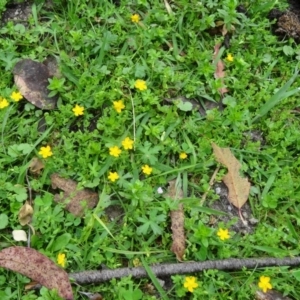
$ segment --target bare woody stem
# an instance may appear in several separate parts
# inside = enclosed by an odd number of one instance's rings
[[[178,274],[188,274],[210,269],[225,270],[239,270],[243,268],[253,269],[254,268],[286,266],[296,266],[300,265],[300,257],[295,257],[293,258],[259,258],[237,259],[211,260],[203,262],[187,262],[183,263],[161,264],[155,265],[151,267],[153,273],[157,276],[168,276]],[[114,278],[120,278],[128,276],[131,276],[135,278],[143,278],[148,276],[147,273],[143,267],[137,267],[135,268],[121,268],[113,270],[107,269],[99,271],[85,271],[74,273],[70,273],[69,277],[74,280],[78,284],[84,284],[99,283],[108,281]]]

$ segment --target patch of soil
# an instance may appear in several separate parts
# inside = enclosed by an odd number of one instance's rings
[[[253,217],[252,214],[251,207],[247,201],[241,209],[242,214],[244,221],[241,220],[239,216],[238,209],[229,202],[228,197],[228,190],[226,186],[223,182],[218,182],[220,183],[215,183],[213,187],[216,194],[219,195],[220,199],[212,204],[210,208],[220,211],[224,212],[228,215],[213,217],[216,218],[210,222],[215,223],[224,222],[225,224],[231,222],[233,218],[237,218],[238,221],[230,227],[231,230],[245,235],[253,232],[256,224],[258,223],[258,220]]]
[[[289,1],[290,6],[288,10],[283,12],[278,10],[279,9],[274,9],[269,12],[269,16],[268,16],[271,21],[276,19],[276,22],[272,29],[275,34],[282,38],[289,37],[293,38],[298,44],[300,41],[300,1],[290,0]]]

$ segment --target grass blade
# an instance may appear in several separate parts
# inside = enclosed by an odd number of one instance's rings
[[[300,89],[298,88],[292,90],[287,92],[288,88],[292,85],[298,75],[298,69],[285,85],[278,90],[259,110],[256,117],[251,121],[252,124],[258,120],[260,118],[268,113],[273,107],[286,98],[291,96],[297,93]]]
[[[166,293],[161,286],[156,277],[149,266],[146,262],[144,258],[142,257],[141,256],[141,260],[144,267],[149,277],[154,285],[158,291],[161,297],[161,299],[165,300],[169,300],[169,299]]]

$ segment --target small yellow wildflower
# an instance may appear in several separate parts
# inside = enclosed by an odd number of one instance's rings
[[[79,116],[84,114],[84,107],[80,106],[76,104],[74,108],[72,110],[75,116]]]
[[[272,289],[272,286],[270,282],[270,277],[265,276],[262,276],[261,275],[260,280],[258,284],[259,288],[261,288],[265,294],[268,291],[266,290]]]
[[[229,53],[226,58],[227,61],[229,62],[233,62],[234,60],[234,58],[231,53]]]
[[[48,144],[46,147],[41,147],[39,152],[38,153],[44,158],[46,158],[52,156],[53,154],[51,150],[51,148]]]
[[[110,147],[109,150],[110,155],[115,157],[119,157],[120,153],[121,153],[121,149],[117,146],[113,146],[115,147]]]
[[[179,158],[183,160],[187,158],[187,154],[185,152],[181,152],[183,153],[180,153]]]
[[[147,86],[145,81],[143,80],[138,79],[138,80],[135,81],[135,88],[141,91],[147,90]]]
[[[121,112],[125,107],[124,102],[123,104],[123,100],[118,100],[120,101],[113,101],[113,105],[114,109],[118,112],[116,113],[121,113]]]
[[[193,293],[194,289],[198,287],[199,286],[197,282],[196,281],[196,277],[192,276],[187,276],[189,277],[185,277],[184,286],[189,292]]]
[[[57,257],[57,261],[58,265],[62,266],[64,269],[66,262],[66,255],[63,253],[59,253]]]
[[[133,147],[134,141],[132,140],[128,137],[126,137],[122,142],[122,146],[123,146],[125,150],[133,149]]]
[[[16,102],[20,101],[23,97],[20,92],[12,92],[12,95],[11,93],[10,98],[14,100]]]
[[[217,233],[217,234],[221,240],[225,240],[230,238],[229,232],[228,229],[224,229],[220,228]]]
[[[135,14],[131,15],[131,21],[134,23],[138,23],[140,20],[140,16],[138,14]]]
[[[1,98],[0,96],[0,109],[2,109],[8,106],[9,106],[9,102],[4,98]]]
[[[119,174],[118,176],[117,172],[109,172],[108,179],[113,182],[115,182],[118,178],[119,180]]]
[[[142,167],[142,172],[147,175],[150,175],[151,174],[153,169],[148,165],[147,164],[143,166]]]

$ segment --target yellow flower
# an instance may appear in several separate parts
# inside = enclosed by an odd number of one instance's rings
[[[122,142],[122,146],[123,146],[125,150],[133,149],[133,147],[134,141],[132,140],[128,137],[126,137]]]
[[[74,108],[71,110],[73,111],[75,116],[79,116],[84,114],[84,107],[80,106],[76,104]]]
[[[113,103],[114,109],[118,112],[116,113],[121,113],[122,109],[126,108],[125,107],[124,102],[123,104],[123,100],[118,100],[120,101],[113,101]]]
[[[144,174],[149,175],[151,174],[153,169],[147,165],[143,165],[145,166],[142,166],[142,171]]]
[[[184,286],[189,292],[193,293],[194,289],[198,287],[199,286],[197,282],[196,281],[196,277],[192,276],[187,276],[189,277],[185,277]]]
[[[58,265],[62,266],[64,269],[66,262],[66,255],[63,253],[59,253],[57,257],[57,261]]]
[[[118,176],[117,172],[109,172],[109,174],[108,179],[113,182],[115,182],[118,178],[119,180],[119,174]]]
[[[138,14],[135,14],[131,15],[131,21],[134,23],[138,23],[140,20],[140,16]]]
[[[183,153],[180,153],[179,158],[182,159],[186,159],[187,158],[187,154],[185,152],[181,152]]]
[[[138,79],[138,80],[135,81],[135,88],[136,88],[141,91],[146,90],[147,90],[147,86],[145,81],[143,80]]]
[[[16,102],[20,101],[23,97],[20,92],[12,92],[12,95],[11,93],[10,98],[14,100]]]
[[[4,98],[0,97],[0,109],[2,109],[8,106],[9,106],[9,102]]]
[[[52,156],[53,154],[51,150],[51,148],[48,144],[46,147],[41,147],[39,152],[38,153],[44,158],[46,158]]]
[[[234,58],[231,53],[229,53],[226,58],[227,61],[229,62],[233,62],[234,60]]]
[[[272,289],[272,286],[270,282],[270,277],[265,276],[262,276],[261,275],[260,280],[258,284],[259,288],[261,288],[265,294],[268,291],[266,290]]]
[[[109,150],[111,152],[109,152],[111,156],[118,157],[119,157],[120,153],[121,153],[121,149],[117,146],[116,146],[109,148]]]
[[[228,229],[222,229],[220,228],[217,233],[217,234],[221,240],[225,240],[230,238],[229,232]]]

